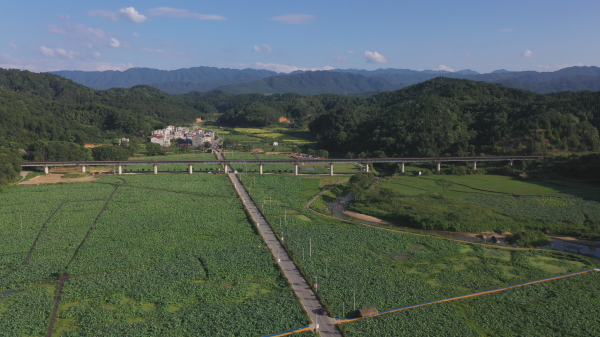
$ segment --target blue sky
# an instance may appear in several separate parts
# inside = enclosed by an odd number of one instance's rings
[[[206,1],[111,1],[52,1],[27,0],[4,2],[0,16],[0,67],[26,69],[34,71],[75,70],[124,70],[130,67],[147,67],[167,70],[200,66],[267,69],[284,72],[300,69],[319,69],[342,68],[374,69],[381,68],[471,70],[489,72],[497,69],[551,71],[574,65],[597,65],[600,54],[600,1],[510,0],[493,1],[489,0],[440,1],[434,0],[357,1],[347,0],[260,1],[240,0]]]

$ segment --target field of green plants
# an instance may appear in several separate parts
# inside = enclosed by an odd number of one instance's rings
[[[200,153],[194,153],[190,154],[183,154],[163,156],[147,157],[136,157],[131,160],[151,160],[159,162],[161,161],[180,160],[213,160],[217,158],[214,154]],[[160,164],[157,166],[158,172],[166,172],[175,173],[180,172],[187,173],[189,170],[189,166],[184,164]],[[193,165],[193,172],[204,172],[217,171],[218,169],[222,169],[221,165],[215,164],[197,164]],[[123,172],[153,172],[154,168],[153,165],[132,165],[123,168]]]
[[[562,254],[536,251],[511,251],[389,231],[339,221],[314,214],[305,208],[306,203],[321,190],[318,179],[313,179],[290,176],[241,177],[253,198],[261,205],[265,199],[264,212],[278,236],[283,237],[284,244],[309,281],[318,284],[318,292],[334,317],[354,317],[354,300],[357,309],[374,306],[380,311],[407,305],[495,288],[568,272],[588,269],[595,264],[584,259],[568,257]],[[449,335],[461,335],[462,327],[471,323],[459,312],[431,321],[439,329],[445,329]],[[411,314],[403,319],[405,325],[385,328],[389,335],[394,335],[399,327],[422,326],[423,316]],[[443,307],[423,309],[439,316],[444,312]],[[594,280],[600,285],[600,272]],[[569,311],[565,310],[563,314],[569,316]],[[583,322],[589,328],[594,326]]]
[[[600,201],[583,199],[586,195],[590,195],[598,187],[565,182],[549,184],[539,182],[523,181],[509,177],[489,175],[460,176],[397,177],[383,178],[371,186],[350,205],[350,210],[381,218],[397,224],[415,228],[474,232],[501,229],[507,231],[550,229],[550,233],[600,239]],[[455,182],[444,194],[442,188],[436,184],[436,179],[444,179]]]
[[[413,336],[415,330],[424,335],[452,334],[455,330],[459,336],[592,336],[596,335],[600,324],[600,311],[597,304],[600,299],[600,276],[595,272],[540,284],[536,284],[499,293],[470,299],[412,309],[405,311],[350,323],[346,327],[350,336]]]
[[[0,227],[3,243],[0,249],[0,336],[35,336],[44,335],[49,323],[58,286],[57,276],[66,272],[69,276],[64,285],[53,336],[111,335],[210,336],[256,336],[283,331],[308,324],[308,320],[269,252],[249,221],[244,209],[227,177],[210,175],[128,175],[117,177],[108,177],[92,183],[48,185],[13,188],[0,195]],[[85,236],[116,185],[120,185],[85,241]],[[47,222],[28,263],[21,266],[41,228]],[[23,232],[19,227],[23,217]]]

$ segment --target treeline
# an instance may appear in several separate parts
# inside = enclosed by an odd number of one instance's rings
[[[382,93],[365,100],[362,105],[342,107],[318,116],[310,125],[310,130],[316,134],[320,146],[338,154],[351,157],[361,154],[368,156],[448,156],[526,154],[542,154],[554,150],[583,151],[598,151],[600,147],[598,132],[600,125],[600,92],[561,93],[544,95],[487,83],[445,78],[437,78],[432,80],[396,91]]]

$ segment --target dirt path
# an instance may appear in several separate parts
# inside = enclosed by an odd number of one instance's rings
[[[19,185],[27,185],[50,184],[54,184],[63,182],[63,183],[86,182],[93,181],[99,179],[92,176],[80,178],[61,178],[65,175],[63,173],[59,174],[60,173],[50,173],[50,174],[38,176],[31,179],[27,181],[19,183]]]
[[[68,268],[87,239],[89,235],[95,227],[97,222],[105,210],[107,206],[110,202],[118,188],[123,185],[116,185],[113,191],[109,197],[99,213],[90,227],[87,232],[82,241],[76,249],[72,257],[68,263],[66,267],[67,268]]]
[[[59,282],[60,281],[53,309],[53,311],[48,328],[46,335],[46,337],[51,337],[56,319],[59,305],[65,281],[69,278],[68,274],[64,273],[66,274],[62,274],[59,278]]]

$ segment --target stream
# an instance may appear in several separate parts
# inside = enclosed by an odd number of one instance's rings
[[[551,238],[551,243],[547,245],[541,246],[538,248],[550,249],[585,254],[599,258],[600,258],[600,248],[578,244],[572,242]],[[428,230],[394,225],[394,228],[409,231],[417,231],[431,235],[435,234],[447,238],[481,243],[482,242],[490,243],[491,239],[487,233],[481,237],[476,237],[468,236],[460,232],[454,232],[435,230]],[[338,196],[335,200],[331,201],[326,207],[334,217],[347,220],[352,219],[353,218],[343,213],[344,211],[348,210],[349,203],[355,198],[352,196]],[[355,219],[364,223],[380,226],[380,224],[373,222],[363,220]],[[498,245],[506,245],[505,238],[498,238]],[[600,246],[600,240],[598,243]]]

